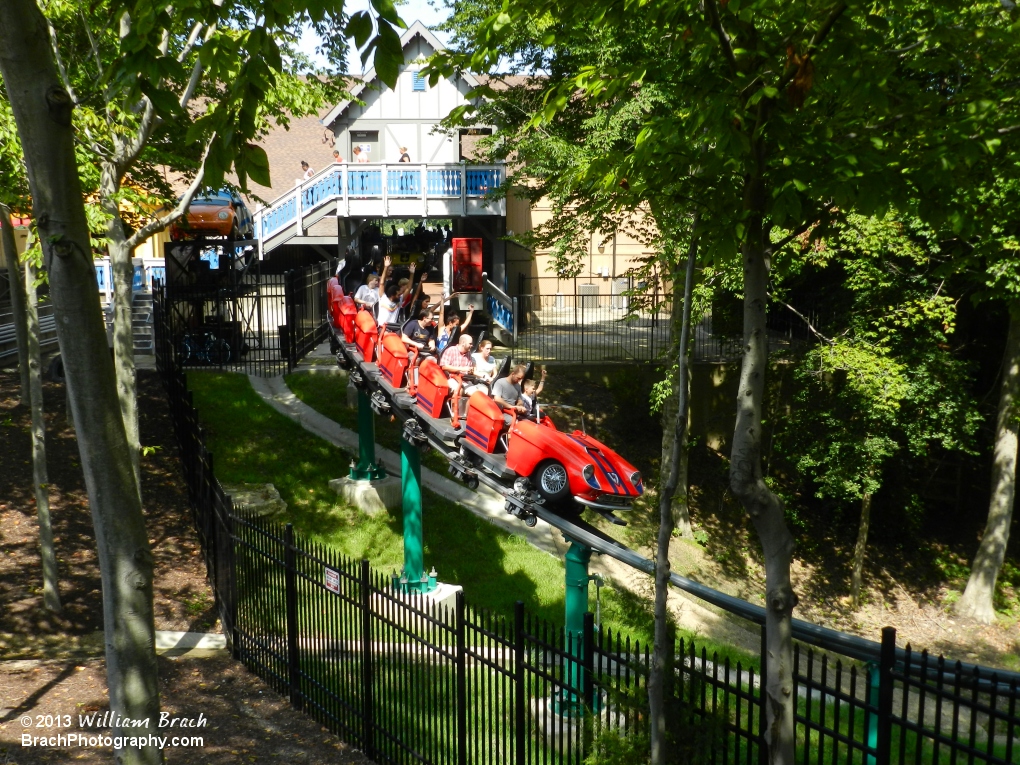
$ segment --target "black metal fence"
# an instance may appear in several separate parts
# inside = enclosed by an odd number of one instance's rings
[[[290,371],[301,357],[326,338],[326,285],[335,268],[336,261],[318,263],[281,274],[261,274],[258,262],[245,250],[236,255],[220,246],[214,269],[201,248],[189,243],[175,245],[174,251],[168,254],[167,283],[153,287],[153,301],[164,318],[167,334],[181,364],[187,367],[210,367],[265,376],[271,376]]]
[[[658,363],[671,348],[672,290],[655,283],[636,282],[630,278],[561,279],[554,277],[522,277],[518,278],[516,356],[541,362],[584,363],[595,362]],[[696,322],[691,338],[691,356],[694,361],[722,362],[740,360],[742,353],[742,307],[738,297],[709,306]],[[811,343],[815,340],[805,321],[814,317],[814,312],[803,306],[799,317],[780,302],[768,305],[767,326],[770,353]]]
[[[301,358],[327,339],[326,311],[327,307],[326,287],[336,268],[336,260],[330,260],[286,272],[284,276],[286,316],[285,326],[280,326],[281,355],[286,358],[289,370],[293,369]]]
[[[647,726],[648,650],[637,642],[596,628],[588,614],[579,640],[568,638],[561,627],[529,616],[520,602],[509,615],[472,608],[459,593],[450,608],[394,593],[388,578],[284,527],[236,513],[215,477],[199,421],[165,318],[157,312],[157,364],[165,383],[194,516],[225,633],[235,656],[334,733],[382,764],[575,765],[596,760],[609,737],[643,752]],[[897,649],[894,630],[887,628],[876,656],[839,657],[839,645],[797,645],[793,664],[798,763],[970,763],[1012,765],[1020,761],[1020,675],[965,665]],[[669,691],[671,727],[679,762],[766,763],[764,689],[769,679],[755,666],[746,666],[678,640]]]

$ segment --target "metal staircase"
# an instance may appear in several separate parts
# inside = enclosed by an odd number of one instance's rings
[[[151,292],[135,292],[132,296],[132,326],[133,346],[135,355],[151,355],[155,354],[154,343],[153,318],[153,301]]]

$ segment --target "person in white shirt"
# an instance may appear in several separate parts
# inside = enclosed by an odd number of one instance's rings
[[[497,373],[497,362],[491,357],[492,343],[490,340],[483,340],[479,345],[479,351],[471,355],[475,363],[474,370],[475,376],[479,378],[489,387],[495,381]]]
[[[355,146],[353,150],[354,157],[356,163],[369,163],[370,159],[367,153],[362,150],[360,146]]]
[[[307,180],[313,177],[314,171],[306,161],[301,161],[300,165],[303,171],[303,180]]]
[[[373,312],[375,304],[379,301],[379,287],[380,279],[378,274],[372,273],[369,277],[367,282],[359,287],[353,298],[357,306]]]
[[[453,248],[452,245],[442,254],[443,290],[443,295],[446,296],[447,305],[450,296],[451,298],[452,272]]]
[[[427,277],[423,276],[412,297],[408,292],[403,292],[397,283],[391,283],[380,289],[378,303],[376,308],[377,314],[376,318],[379,325],[400,323],[400,313],[402,308],[416,300]],[[388,254],[384,259],[384,267],[380,279],[380,284],[386,284],[385,280],[392,263],[392,258]],[[416,266],[413,262],[410,267],[410,281],[413,281]]]

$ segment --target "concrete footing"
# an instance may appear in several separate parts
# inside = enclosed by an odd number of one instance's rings
[[[255,515],[262,517],[270,517],[285,511],[288,507],[272,483],[261,484],[249,483],[242,484],[222,484],[222,488],[226,494],[230,495],[235,509],[243,509]]]
[[[383,479],[373,480],[356,480],[349,477],[344,477],[331,480],[328,485],[346,502],[356,507],[364,513],[372,515],[383,512],[400,510],[402,503],[402,493],[401,480],[399,476],[389,476]]]
[[[435,619],[445,619],[446,623],[453,625],[456,619],[456,597],[458,592],[462,592],[463,588],[459,585],[438,582],[434,590],[423,594],[394,592],[395,597],[407,603],[413,607],[434,615]],[[399,617],[401,613],[406,619],[406,623],[410,624],[414,621],[409,612],[398,611],[398,614],[392,614],[392,608],[387,607],[386,600],[383,596],[374,596],[372,608],[375,612],[381,614],[389,614],[389,618]]]

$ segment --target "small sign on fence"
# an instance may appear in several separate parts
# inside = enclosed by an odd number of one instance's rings
[[[329,568],[324,568],[324,575],[325,587],[332,592],[339,594],[340,592],[340,576],[338,572]]]

